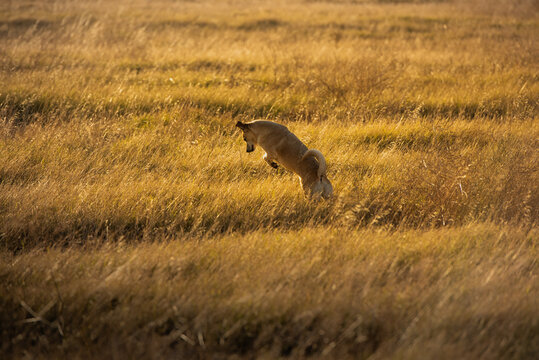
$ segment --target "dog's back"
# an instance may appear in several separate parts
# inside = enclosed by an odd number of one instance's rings
[[[263,120],[258,120],[251,123],[251,126],[255,132],[264,135],[259,137],[259,145],[263,148],[282,165],[289,170],[298,173],[297,165],[301,160],[303,156],[308,150],[307,146],[294,134],[285,126],[274,122]]]

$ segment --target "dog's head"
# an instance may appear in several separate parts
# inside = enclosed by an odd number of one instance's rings
[[[256,137],[251,128],[249,123],[243,123],[240,121],[236,122],[236,127],[240,128],[242,130],[243,134],[243,138],[247,145],[246,151],[249,153],[255,150],[256,138]]]

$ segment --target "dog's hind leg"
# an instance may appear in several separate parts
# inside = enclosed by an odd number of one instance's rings
[[[321,181],[318,180],[314,182],[307,181],[303,178],[300,177],[300,181],[302,189],[304,192],[306,198],[313,200],[319,200],[322,194],[323,188],[322,190],[322,185]]]

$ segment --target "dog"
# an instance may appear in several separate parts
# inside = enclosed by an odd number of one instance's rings
[[[257,120],[245,123],[238,121],[235,126],[243,131],[243,138],[247,145],[246,150],[249,153],[255,151],[255,146],[259,146],[266,152],[262,158],[273,168],[278,168],[279,164],[288,170],[293,172],[299,176],[302,188],[306,196],[310,198],[318,198],[322,197],[326,199],[330,198],[333,192],[333,188],[326,174],[327,167],[325,158],[320,151],[313,149],[309,149],[285,126],[271,121],[263,120]]]

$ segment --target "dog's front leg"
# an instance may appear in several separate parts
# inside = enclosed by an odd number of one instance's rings
[[[263,157],[264,160],[272,167],[276,169],[278,168],[278,164],[273,160],[271,158],[266,152]]]

